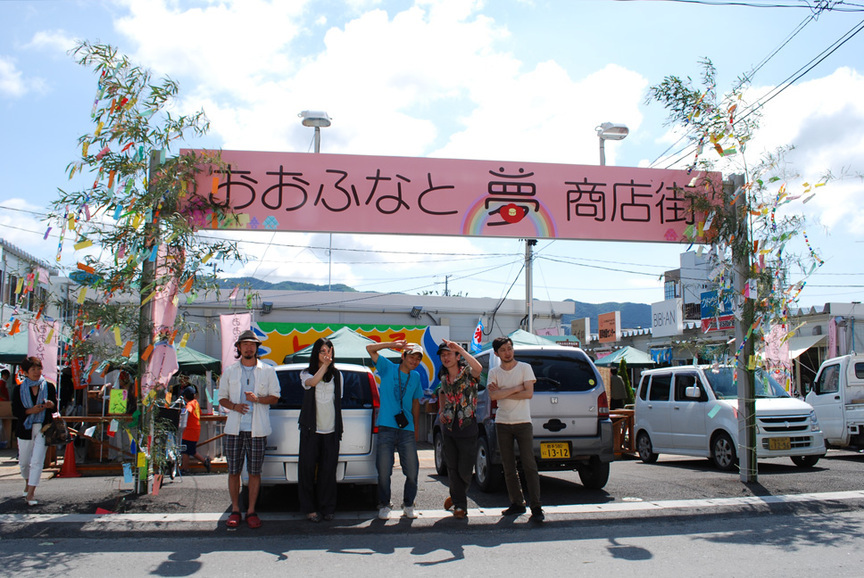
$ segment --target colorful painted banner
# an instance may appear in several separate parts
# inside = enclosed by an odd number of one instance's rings
[[[344,324],[306,324],[267,322],[258,322],[256,325],[263,342],[260,350],[262,360],[274,365],[284,364],[286,357],[310,346],[320,337],[327,337],[342,327],[347,327],[360,334],[379,343],[403,340],[421,345],[426,353],[418,369],[420,373],[422,386],[428,393],[434,385],[439,365],[439,360],[436,354],[438,345],[443,338],[449,338],[449,328],[418,326],[379,326]],[[371,366],[371,358],[366,365]],[[339,351],[335,356],[338,362]]]
[[[690,194],[705,196],[721,186],[721,173],[688,173],[682,170],[446,159],[238,151],[221,151],[226,168],[201,172],[197,181],[197,192],[234,213],[220,221],[213,213],[189,211],[189,219],[201,229],[230,228],[292,231],[549,238],[665,242],[681,242],[686,229],[701,231],[701,216],[694,216]]]

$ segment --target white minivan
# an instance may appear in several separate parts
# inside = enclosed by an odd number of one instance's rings
[[[699,366],[681,366],[644,371],[642,375],[636,397],[634,430],[637,450],[643,463],[654,463],[660,453],[708,457],[721,471],[736,468],[738,452],[738,398],[733,366]],[[798,467],[813,467],[826,451],[823,436],[815,413],[810,405],[792,397],[772,378],[760,369],[755,372],[755,404],[757,433],[756,450],[757,459],[789,456]]]
[[[342,406],[343,433],[339,448],[339,455],[336,478],[339,484],[377,485],[377,471],[375,461],[377,430],[376,420],[380,403],[377,383],[370,369],[359,365],[337,363],[336,368],[343,374]],[[293,363],[275,367],[281,390],[279,401],[270,408],[272,433],[268,436],[261,478],[262,486],[298,483],[299,441],[300,436],[298,422],[304,391],[300,381],[300,373],[309,366],[305,363]]]

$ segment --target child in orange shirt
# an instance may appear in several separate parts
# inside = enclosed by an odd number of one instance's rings
[[[201,462],[208,473],[212,470],[209,455],[205,460],[197,451],[197,444],[200,438],[200,407],[198,402],[195,398],[196,394],[194,387],[188,386],[183,390],[182,394],[186,402],[187,421],[182,436],[182,444],[186,447],[182,457],[182,469],[187,472],[189,467],[190,456],[193,456]]]

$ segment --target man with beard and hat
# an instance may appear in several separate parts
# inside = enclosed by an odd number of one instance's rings
[[[250,528],[258,528],[262,525],[255,509],[260,488],[261,474],[267,436],[271,433],[269,414],[270,405],[279,402],[280,386],[274,368],[261,362],[258,358],[258,347],[261,343],[252,330],[247,330],[240,334],[235,344],[238,362],[225,369],[220,379],[219,400],[220,406],[228,411],[225,427],[225,451],[228,470],[228,482],[232,511],[226,524],[230,528],[237,528],[241,522],[240,501],[241,473],[245,459],[249,480],[249,488],[246,521]]]

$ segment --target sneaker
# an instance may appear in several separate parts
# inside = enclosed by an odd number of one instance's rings
[[[525,513],[526,509],[525,505],[515,504],[511,504],[508,508],[502,511],[502,516],[517,516]]]
[[[413,506],[404,506],[403,509],[403,516],[406,518],[412,519],[416,519],[418,516],[416,512],[415,511]]]
[[[387,520],[390,518],[391,508],[388,506],[383,506],[379,509],[378,514],[378,518],[382,520]]]
[[[211,459],[209,456],[205,459],[204,463],[204,467],[207,473],[211,473]]]
[[[545,515],[541,507],[532,507],[531,512],[530,521],[538,523],[545,521]]]
[[[467,515],[467,510],[460,508],[456,508],[453,512],[453,516],[457,519],[466,519],[468,514]]]
[[[452,498],[448,496],[445,500],[444,505],[444,509],[448,511],[453,507],[453,503]]]

